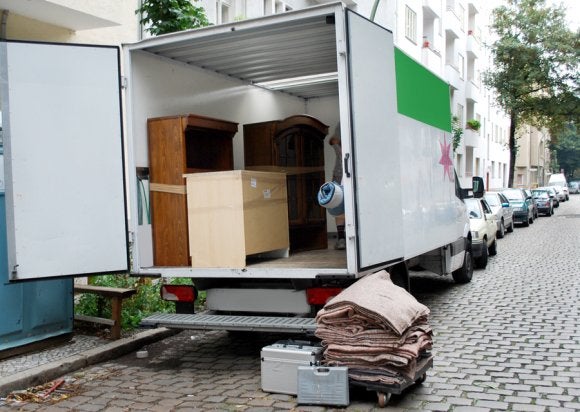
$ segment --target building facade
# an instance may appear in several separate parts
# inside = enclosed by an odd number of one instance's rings
[[[525,188],[534,187],[545,186],[548,182],[550,171],[550,149],[549,151],[550,135],[546,129],[540,130],[531,126],[525,125],[520,127],[516,135],[518,147],[514,172],[514,181],[513,186]]]

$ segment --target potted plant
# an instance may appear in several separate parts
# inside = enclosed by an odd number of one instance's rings
[[[428,39],[425,37],[423,37],[423,48],[428,48],[430,47],[430,43]]]
[[[467,121],[467,128],[472,130],[477,131],[479,130],[481,125],[479,121],[476,119],[471,119]]]

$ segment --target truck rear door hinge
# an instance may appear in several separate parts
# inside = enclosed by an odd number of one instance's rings
[[[128,87],[128,81],[126,76],[121,76],[120,80],[121,88],[123,89],[127,89]]]

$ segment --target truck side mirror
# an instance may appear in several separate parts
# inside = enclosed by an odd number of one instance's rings
[[[483,197],[484,191],[484,185],[483,178],[481,177],[473,177],[472,179],[473,195],[474,198],[479,198]]]

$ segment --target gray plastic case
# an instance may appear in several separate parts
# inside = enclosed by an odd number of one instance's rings
[[[349,391],[348,368],[344,367],[311,366],[311,367],[300,366],[298,369],[298,390],[297,403],[300,404],[349,406]]]

